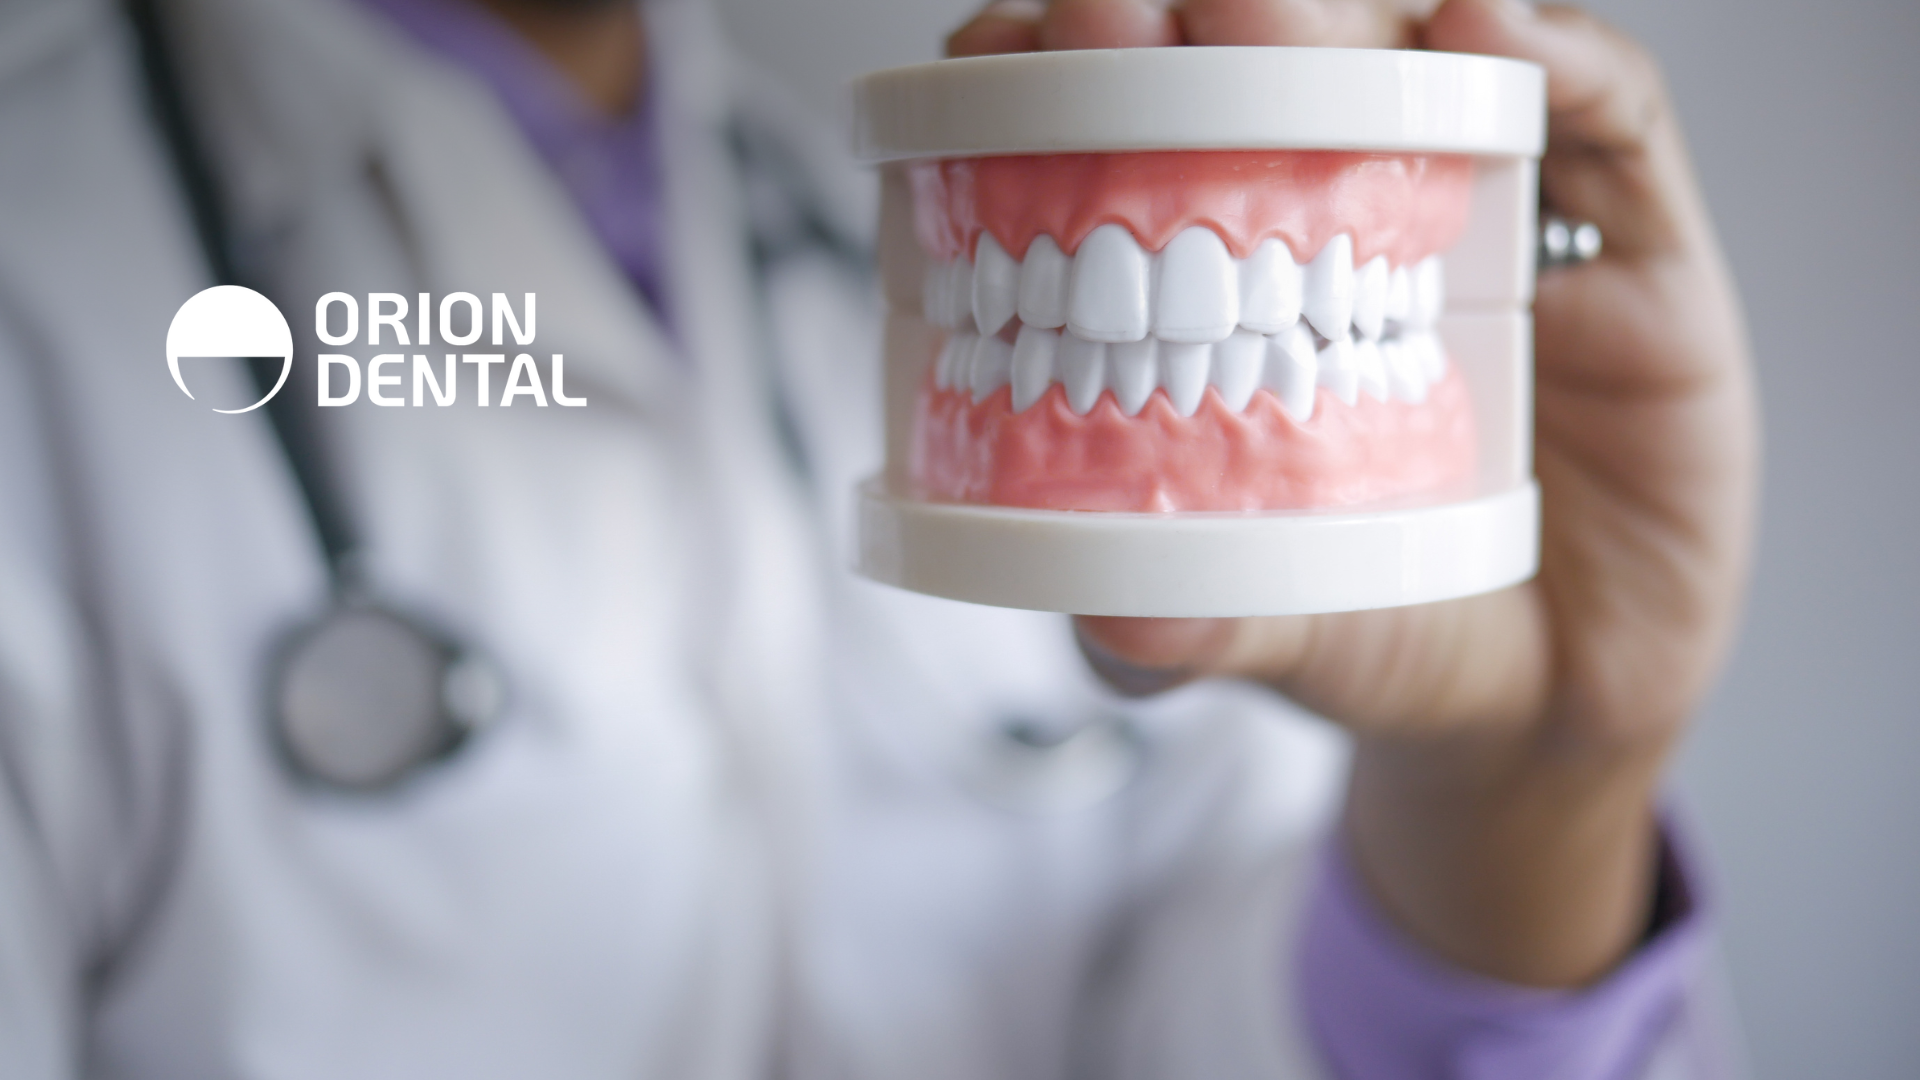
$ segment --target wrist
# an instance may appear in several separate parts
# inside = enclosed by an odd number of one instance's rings
[[[1344,826],[1355,870],[1389,916],[1419,942],[1463,968],[1518,984],[1549,987],[1584,985],[1600,977],[1631,949],[1646,924],[1657,852],[1654,795],[1665,746],[1576,750],[1537,739],[1476,735],[1431,739],[1363,737],[1358,745]]]

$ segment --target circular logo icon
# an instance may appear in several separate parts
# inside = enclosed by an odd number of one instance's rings
[[[175,313],[165,343],[172,380],[190,399],[195,398],[182,375],[180,361],[184,358],[280,358],[283,364],[273,388],[256,402],[243,408],[213,410],[224,414],[247,413],[271,400],[285,384],[292,367],[293,346],[290,326],[278,308],[264,295],[242,286],[222,285],[205,289],[187,300]]]

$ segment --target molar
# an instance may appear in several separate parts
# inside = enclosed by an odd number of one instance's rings
[[[1352,340],[1344,337],[1329,342],[1315,354],[1318,366],[1317,377],[1319,385],[1325,386],[1347,405],[1352,406],[1358,402],[1359,378]]]
[[[972,350],[969,371],[970,388],[974,402],[982,401],[1009,380],[1013,347],[997,336],[977,336]]]
[[[1403,335],[1402,346],[1415,360],[1419,370],[1428,384],[1437,383],[1445,374],[1447,360],[1445,351],[1437,336],[1431,332],[1424,331]]]
[[[956,331],[947,336],[935,364],[935,385],[942,390],[953,388],[967,381],[974,335],[968,332]]]
[[[1206,389],[1215,345],[1208,343],[1163,342],[1159,347],[1160,382],[1176,412],[1183,417],[1191,417],[1197,409]]]
[[[946,329],[971,328],[971,293],[972,265],[963,259],[942,262],[929,262],[923,282],[923,314],[929,324]]]
[[[1227,408],[1234,413],[1243,412],[1261,381],[1268,339],[1250,330],[1240,329],[1212,347],[1212,381]]]
[[[1353,344],[1354,365],[1358,375],[1360,388],[1378,401],[1385,402],[1390,398],[1390,386],[1384,358],[1378,342],[1371,339],[1363,338]]]
[[[1240,323],[1249,329],[1262,334],[1280,333],[1295,325],[1300,317],[1303,297],[1304,269],[1295,263],[1286,243],[1276,238],[1269,238],[1261,243],[1240,268],[1241,302]]]
[[[1408,403],[1417,404],[1424,402],[1427,395],[1427,383],[1419,367],[1419,360],[1403,342],[1397,339],[1390,339],[1381,343],[1380,348],[1384,361],[1392,396]]]
[[[1378,341],[1384,329],[1390,274],[1385,256],[1377,255],[1355,273],[1353,324],[1365,340]]]
[[[1156,361],[1157,341],[1150,336],[1136,341],[1113,344],[1107,351],[1110,384],[1123,415],[1135,416],[1144,405],[1157,384]]]
[[[1054,358],[1062,336],[1053,330],[1024,324],[1019,332],[1013,351],[1011,363],[1012,404],[1015,412],[1022,412],[1038,400],[1054,377]]]
[[[1238,271],[1235,261],[1219,236],[1208,227],[1190,226],[1179,233],[1162,249],[1153,312],[1153,335],[1166,342],[1209,343],[1226,339],[1240,320]]]
[[[1059,379],[1063,384],[1071,411],[1079,415],[1086,415],[1098,400],[1106,380],[1106,358],[1107,346],[1103,343],[1087,340],[1071,334],[1061,336],[1055,357]]]
[[[1444,267],[1441,258],[1437,255],[1428,257],[1417,264],[1412,273],[1412,303],[1408,323],[1419,330],[1433,328],[1444,308]]]
[[[1303,315],[1324,338],[1343,339],[1348,336],[1353,313],[1355,284],[1352,260],[1352,238],[1345,233],[1331,239],[1306,267],[1302,308]]]
[[[1032,239],[1020,269],[1017,306],[1020,319],[1024,325],[1056,330],[1067,323],[1069,284],[1073,262],[1050,236],[1042,234]]]
[[[970,307],[975,323],[981,334],[988,336],[998,333],[1015,315],[1020,264],[1007,254],[990,232],[983,231],[977,240],[973,270],[970,283]]]
[[[1390,274],[1384,316],[1389,323],[1403,324],[1409,321],[1413,305],[1411,271],[1405,266],[1393,268]]]
[[[1147,336],[1150,260],[1125,226],[1109,223],[1095,228],[1082,241],[1075,256],[1070,289],[1068,327],[1076,336],[1103,343],[1136,342]]]
[[[1323,380],[1320,370],[1320,358],[1316,355],[1312,333],[1303,325],[1297,324],[1285,332],[1267,337],[1265,383],[1296,422],[1304,423],[1312,417],[1317,399],[1317,387]]]

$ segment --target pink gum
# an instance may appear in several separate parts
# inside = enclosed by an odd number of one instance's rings
[[[916,228],[923,250],[944,260],[971,253],[983,228],[1018,260],[1036,235],[1048,234],[1070,255],[1097,225],[1124,224],[1148,250],[1158,251],[1183,228],[1197,224],[1214,228],[1236,258],[1246,258],[1266,237],[1282,237],[1300,262],[1313,257],[1330,238],[1344,232],[1354,236],[1356,266],[1384,253],[1392,265],[1407,265],[1451,246],[1464,229],[1470,205],[1472,160],[1459,155],[1397,155],[1331,151],[1185,151],[990,157],[916,163],[911,169]]]
[[[1376,401],[1364,394],[1350,407],[1322,389],[1310,422],[1294,422],[1270,391],[1257,390],[1243,414],[1230,411],[1210,386],[1193,418],[1179,417],[1163,391],[1157,389],[1137,416],[1125,417],[1108,391],[1084,417],[1073,413],[1057,383],[1026,411],[1013,413],[1009,388],[1003,386],[977,404],[965,390],[937,390],[929,381],[919,401],[911,470],[918,496],[932,500],[1060,510],[1156,512],[1282,509],[1347,506],[1449,487],[1474,475],[1476,442],[1468,390],[1455,365],[1422,405]]]

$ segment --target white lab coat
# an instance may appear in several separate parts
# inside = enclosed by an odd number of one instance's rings
[[[0,1076],[242,1078],[1045,1078],[1075,1076],[1308,1077],[1316,1073],[1289,996],[1294,902],[1336,795],[1344,749],[1331,730],[1249,687],[1195,688],[1145,706],[1119,703],[1085,675],[1062,617],[969,607],[893,591],[849,574],[849,487],[879,461],[877,288],[818,248],[784,259],[766,282],[766,336],[743,238],[741,176],[723,134],[742,115],[825,163],[835,151],[737,80],[698,3],[661,0],[646,11],[669,160],[673,302],[683,351],[672,346],[490,94],[341,0],[194,0],[173,5],[193,101],[228,190],[251,274],[290,316],[300,367],[312,365],[311,302],[324,291],[539,293],[538,352],[566,355],[568,388],[591,405],[327,410],[327,453],[384,595],[453,629],[501,661],[511,686],[507,716],[457,756],[387,795],[351,796],[302,788],[275,759],[261,707],[277,642],[325,607],[327,572],[286,463],[261,415],[219,416],[173,387],[161,347],[174,308],[209,281],[142,102],[128,37],[105,0],[8,0],[0,5],[0,828]],[[1010,720],[1064,726],[1120,715],[1139,736],[1035,751],[1002,734]],[[862,200],[817,168],[821,212],[858,231]]]

